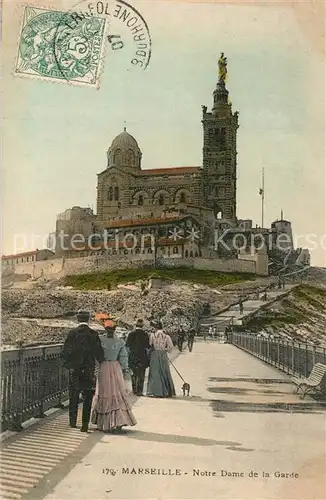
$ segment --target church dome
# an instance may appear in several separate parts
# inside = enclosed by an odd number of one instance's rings
[[[121,166],[141,168],[140,167],[141,158],[142,154],[135,138],[125,130],[114,138],[108,151],[108,166]]]
[[[124,131],[115,137],[112,142],[111,147],[112,148],[121,147],[119,148],[125,149],[132,148],[130,149],[136,148],[140,149],[139,148],[138,144],[135,138],[125,130]]]

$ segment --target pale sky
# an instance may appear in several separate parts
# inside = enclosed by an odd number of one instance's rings
[[[33,235],[46,235],[55,229],[56,214],[75,205],[96,207],[96,174],[106,168],[106,152],[113,138],[122,131],[126,119],[128,131],[136,138],[143,153],[142,168],[202,165],[202,140],[201,105],[212,106],[212,95],[217,79],[217,60],[222,50],[228,58],[228,87],[234,111],[239,110],[237,209],[237,218],[252,218],[255,224],[261,222],[260,186],[261,170],[264,165],[266,194],[265,225],[279,217],[282,208],[285,218],[292,221],[294,237],[299,239],[298,246],[311,247],[313,265],[325,265],[325,175],[324,152],[324,55],[318,51],[298,20],[294,10],[279,3],[269,7],[250,5],[227,5],[208,3],[132,2],[147,21],[152,36],[152,59],[146,71],[132,68],[129,61],[132,47],[128,42],[128,31],[117,25],[126,41],[126,49],[114,52],[108,47],[99,90],[14,77],[11,73],[16,53],[20,18],[19,8],[7,12],[4,34],[5,52],[5,108],[3,142],[3,253],[13,253],[15,235],[25,234],[24,250],[35,248]],[[47,4],[66,11],[72,4],[52,1]],[[315,242],[314,246],[307,238],[312,234]]]

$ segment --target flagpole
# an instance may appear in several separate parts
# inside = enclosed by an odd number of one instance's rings
[[[264,205],[265,195],[264,176],[264,167],[262,167],[262,186],[259,190],[259,193],[261,196],[262,203],[261,208],[261,226],[263,229],[264,225]]]
[[[264,209],[265,193],[265,189],[264,176],[265,170],[263,166],[262,173],[262,191],[263,189],[262,198],[262,228],[264,228]]]

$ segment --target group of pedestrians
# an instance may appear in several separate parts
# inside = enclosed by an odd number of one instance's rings
[[[189,352],[192,352],[195,336],[196,332],[194,328],[190,329],[187,335],[186,334],[183,328],[180,328],[177,334],[177,345],[179,352],[183,352],[183,345],[186,339],[187,339],[187,343]]]
[[[114,321],[109,319],[104,321],[105,335],[100,337],[97,332],[89,327],[90,315],[88,311],[79,311],[77,315],[78,326],[69,332],[63,347],[63,358],[65,366],[69,371],[69,422],[71,427],[77,427],[77,414],[80,395],[82,392],[83,404],[81,432],[88,432],[89,422],[97,425],[97,429],[106,432],[120,432],[123,427],[136,425],[136,420],[133,414],[127,397],[126,380],[131,374],[132,392],[138,396],[143,396],[145,373],[149,366],[147,396],[165,398],[175,396],[175,389],[171,374],[167,353],[173,349],[172,338],[163,331],[162,324],[158,321],[153,324],[156,331],[148,335],[145,331],[142,319],[137,321],[135,329],[130,332],[126,341],[118,338],[114,335],[116,327]],[[95,376],[96,361],[99,365],[97,376]]]

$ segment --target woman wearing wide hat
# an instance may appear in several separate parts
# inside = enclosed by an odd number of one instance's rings
[[[100,364],[98,377],[95,394],[93,401],[92,423],[97,424],[98,430],[109,432],[120,431],[123,426],[132,426],[136,425],[136,420],[131,410],[127,397],[124,378],[128,371],[128,354],[123,340],[119,339],[114,336],[116,325],[112,320],[105,320],[104,325],[107,336],[100,338],[104,353],[104,362]]]

